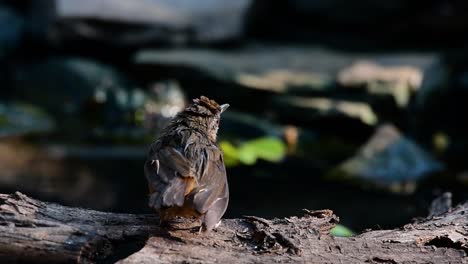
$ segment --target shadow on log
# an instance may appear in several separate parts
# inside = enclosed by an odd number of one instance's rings
[[[3,263],[27,262],[36,263],[110,263],[118,261],[122,263],[304,263],[468,263],[468,203],[453,208],[445,213],[425,219],[420,219],[399,229],[368,231],[357,236],[349,238],[331,237],[329,232],[339,220],[330,210],[311,211],[305,209],[303,216],[269,220],[253,216],[247,216],[242,219],[225,219],[216,231],[205,233],[199,233],[195,223],[188,220],[180,220],[172,230],[159,229],[157,216],[108,213],[69,207],[38,201],[18,192],[10,195],[0,193],[0,257]]]

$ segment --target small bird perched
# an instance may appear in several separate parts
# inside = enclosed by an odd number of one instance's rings
[[[196,217],[201,219],[202,223],[201,230],[208,231],[216,227],[227,208],[229,197],[228,185],[222,151],[216,146],[217,132],[219,127],[220,115],[230,106],[226,104],[220,105],[204,96],[193,100],[193,103],[176,115],[163,130],[159,138],[151,146],[143,169],[149,185],[149,206],[159,211],[161,224],[167,224],[176,217]]]

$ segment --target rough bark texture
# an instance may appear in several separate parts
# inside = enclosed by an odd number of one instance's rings
[[[159,229],[158,218],[153,215],[137,215],[106,213],[83,209],[66,207],[34,200],[20,193],[10,195],[0,194],[0,257],[3,262],[45,262],[49,263],[66,262],[113,262],[118,260],[122,263],[310,263],[468,263],[468,203],[458,206],[443,214],[426,219],[422,219],[398,229],[369,231],[350,238],[331,237],[328,232],[339,220],[330,210],[311,211],[304,210],[304,216],[269,220],[253,216],[247,216],[242,219],[228,219],[223,221],[216,231],[205,233],[198,233],[197,222],[182,220],[175,224],[171,230]],[[130,253],[137,252],[127,257]]]
[[[42,202],[28,197],[21,193],[17,192],[10,195],[0,193],[0,263],[24,262],[39,263],[84,263],[115,260],[133,247],[141,246],[146,238],[157,230],[158,218],[152,215],[137,215],[108,213],[76,208],[67,207],[55,204]]]

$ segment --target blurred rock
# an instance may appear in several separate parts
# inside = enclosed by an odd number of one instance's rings
[[[437,151],[440,158],[456,171],[464,169],[468,160],[468,130],[462,117],[468,116],[468,107],[466,103],[468,99],[468,64],[466,63],[468,56],[466,52],[446,53],[442,58],[436,61],[426,70],[421,87],[417,93],[411,108],[411,117],[412,131],[420,142],[428,146],[432,146]]]
[[[256,39],[262,39],[285,41],[317,42],[341,48],[363,50],[367,49],[392,48],[390,49],[412,47],[418,49],[430,47],[462,47],[466,44],[468,39],[464,34],[468,28],[468,22],[465,18],[468,5],[465,1],[443,1],[439,0],[417,1],[390,0],[386,1],[378,0],[362,0],[353,2],[341,0],[299,0],[287,1],[259,0],[254,3],[248,23],[248,31],[250,36]]]
[[[36,133],[51,132],[55,126],[54,120],[42,110],[36,107],[30,105],[18,103],[0,103],[0,138],[5,137]]]
[[[400,134],[397,128],[392,125],[387,124],[379,127],[374,134],[365,145],[361,147],[357,154],[340,165],[332,174],[334,177],[349,177],[365,183],[381,187],[389,188],[395,191],[402,192],[410,192],[414,191],[413,184],[425,176],[440,171],[444,166],[437,161],[411,140]]]
[[[423,75],[424,77],[421,82],[421,86],[417,93],[415,103],[417,108],[422,108],[427,107],[427,105],[435,94],[440,93],[442,89],[449,89],[448,85],[449,79],[449,69],[440,58],[432,63],[425,70]]]
[[[465,185],[468,185],[468,171],[464,171],[462,172],[457,175],[456,174],[456,179],[461,183]]]
[[[324,167],[327,164],[336,164],[337,161],[341,161],[353,153],[371,134],[378,121],[378,117],[368,103],[342,99],[337,99],[322,97],[308,97],[280,95],[274,97],[272,104],[276,116],[282,123],[289,124],[293,124],[299,127],[299,135],[295,155],[304,159],[316,162],[320,161]]]
[[[222,102],[229,102],[233,107],[243,111],[249,111],[262,112],[266,110],[271,100],[271,96],[276,94],[301,92],[303,94],[321,92],[331,89],[333,85],[333,75],[340,68],[351,62],[351,58],[318,48],[306,48],[290,46],[281,47],[277,46],[250,46],[240,50],[220,51],[195,49],[143,51],[138,53],[135,58],[137,72],[144,74],[143,79],[152,80],[155,71],[166,74],[165,78],[178,79],[187,90],[189,97],[196,97],[200,94],[204,94]]]
[[[178,66],[193,67],[215,78],[240,83],[250,88],[283,92],[293,86],[305,86],[317,89],[323,88],[329,85],[333,74],[353,61],[353,57],[348,55],[316,47],[251,45],[245,48],[225,51],[200,49],[158,50],[148,50],[137,53],[135,57],[135,63],[145,65]]]
[[[450,211],[452,208],[452,193],[448,192],[446,192],[440,195],[432,201],[429,209],[429,213],[428,218],[436,217],[446,213]]]
[[[203,94],[214,97],[220,101],[228,101],[235,107],[242,105],[242,111],[265,111],[271,104],[272,97],[279,94],[316,97],[325,97],[338,100],[350,100],[362,102],[374,106],[394,120],[398,118],[392,112],[398,111],[396,102],[406,104],[410,96],[419,85],[421,77],[421,71],[435,59],[434,54],[402,53],[394,54],[382,53],[364,54],[345,52],[339,52],[318,47],[258,45],[251,45],[244,48],[226,51],[194,49],[164,50],[150,50],[139,52],[135,57],[136,71],[142,75],[142,79],[150,81],[155,71],[167,78],[178,79],[187,90],[190,98]],[[355,70],[351,63],[362,60],[371,62],[377,65],[375,67],[367,65],[363,75],[361,68]],[[346,89],[342,86],[337,86],[335,80],[337,76],[340,83],[347,86],[358,86],[366,89]],[[368,77],[368,68],[372,68],[372,76]],[[395,68],[406,64],[405,68]]]
[[[284,116],[284,119],[294,118],[295,119],[300,119],[304,122],[312,123],[317,120],[322,119],[341,117],[358,120],[363,123],[372,126],[377,124],[378,119],[370,106],[365,103],[331,99],[327,98],[308,98],[293,96],[279,96],[275,98],[274,103],[279,115]]]
[[[22,13],[24,17],[26,22],[25,27],[26,34],[29,40],[33,42],[34,46],[38,46],[44,44],[48,37],[50,37],[52,27],[56,21],[56,0],[28,0],[15,3],[15,1],[11,1],[16,7]]]
[[[154,105],[167,104],[164,100],[160,103],[154,100],[164,93],[155,94],[146,92],[113,67],[90,60],[75,58],[66,58],[52,57],[52,58],[18,66],[14,71],[12,97],[28,102],[43,108],[57,120],[60,131],[58,135],[61,139],[81,141],[90,139],[102,142],[115,142],[128,143],[137,142],[141,143],[155,135],[153,130],[145,130],[143,125],[146,112],[151,110]]]
[[[342,70],[338,73],[337,80],[340,85],[347,87],[365,87],[370,94],[389,94],[393,96],[399,107],[404,107],[408,105],[410,97],[421,85],[423,74],[422,69],[411,66],[382,66],[369,61],[358,61],[349,67]]]
[[[1,59],[17,46],[22,36],[23,31],[24,27],[24,19],[17,14],[14,10],[7,7],[0,3],[0,59]]]
[[[257,116],[245,113],[230,110],[223,113],[222,120],[220,124],[220,138],[227,139],[232,141],[243,140],[247,140],[262,137],[274,137],[281,138],[284,132],[284,127]]]
[[[308,87],[320,89],[326,89],[330,85],[332,80],[323,75],[309,72],[296,72],[284,69],[285,70],[273,70],[263,73],[258,74],[250,73],[241,73],[236,77],[236,81],[240,84],[257,89],[273,90],[274,91],[283,92],[288,90],[288,88],[304,87]]]
[[[404,136],[392,125],[381,125],[369,140],[358,152],[355,156],[344,162],[331,172],[330,176],[336,178],[348,178],[360,182],[364,186],[369,185],[387,189],[395,192],[412,193],[415,189],[417,181],[421,179],[425,176],[439,172],[443,169],[443,165],[434,159],[414,142]]]
[[[375,0],[362,0],[351,3],[347,1],[339,0],[333,0],[329,1],[325,0],[291,0],[291,4],[297,12],[310,15],[312,14],[319,15],[338,21],[350,23],[362,23],[377,19],[378,20],[388,19],[394,17],[396,12],[400,11],[407,7],[407,2],[403,0],[391,0],[387,1]]]
[[[162,81],[151,84],[148,93],[149,100],[147,100],[142,109],[143,119],[143,124],[146,129],[152,132],[153,135],[157,133],[167,125],[167,124],[176,114],[184,109],[187,101],[183,92],[177,82],[173,81]]]
[[[116,71],[112,67],[89,60],[74,58],[63,58],[54,57],[28,64],[21,65],[15,69],[13,79],[14,97],[30,102],[42,107],[58,118],[62,127],[72,127],[81,130],[90,129],[93,124],[116,123],[124,121],[122,117],[126,111],[142,104],[144,99],[142,92],[129,89],[134,85],[130,83]]]
[[[141,46],[158,43],[163,44],[214,43],[240,38],[243,32],[244,18],[248,9],[251,4],[251,0],[228,1],[204,0],[197,1],[189,0],[137,0],[133,1],[117,0],[86,0],[77,2],[72,0],[57,0],[58,33],[60,38],[72,40],[77,39],[98,41],[117,46]]]

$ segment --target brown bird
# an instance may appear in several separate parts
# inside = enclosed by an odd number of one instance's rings
[[[149,206],[157,210],[160,215],[161,224],[167,224],[176,217],[193,217],[200,218],[202,222],[201,230],[208,231],[216,227],[227,208],[229,197],[228,185],[222,151],[216,146],[217,134],[221,114],[230,106],[226,104],[220,105],[204,96],[197,99],[183,111],[177,114],[163,130],[159,138],[151,145],[144,168],[150,191]]]

